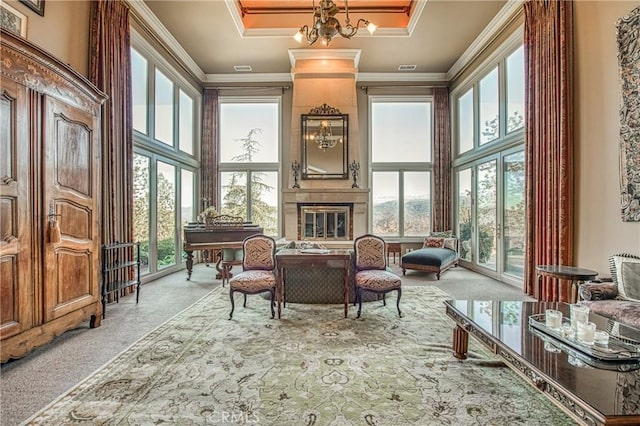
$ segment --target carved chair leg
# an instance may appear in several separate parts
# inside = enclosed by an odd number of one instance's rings
[[[229,320],[233,319],[232,318],[233,313],[235,308],[234,299],[234,290],[230,289],[230,299],[232,308],[230,313]]]
[[[272,317],[271,317],[272,319],[275,318],[275,312],[274,308],[275,302],[275,289],[271,289],[270,292],[271,297],[270,301],[270,305]]]
[[[356,301],[358,304],[357,318],[360,318],[362,305],[362,289],[358,287],[356,290]]]
[[[402,317],[402,315],[399,305],[400,307],[401,292],[401,288],[398,288],[397,291],[397,308],[399,316],[400,317]]]
[[[247,296],[248,295],[244,294],[244,300],[243,307],[246,308]]]
[[[386,306],[386,293],[384,293],[383,296],[383,306]]]

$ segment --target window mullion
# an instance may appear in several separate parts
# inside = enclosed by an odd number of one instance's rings
[[[404,207],[405,203],[404,194],[404,170],[398,170],[399,178],[398,180],[399,184],[398,192],[399,196],[398,195],[399,205],[399,236],[404,237]]]

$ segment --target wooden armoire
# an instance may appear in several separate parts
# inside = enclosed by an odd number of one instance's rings
[[[35,347],[43,345],[64,332],[88,320],[91,327],[99,326],[101,318],[100,266],[101,106],[106,97],[82,76],[51,55],[24,39],[2,29],[0,42],[0,345],[2,362],[23,356]]]

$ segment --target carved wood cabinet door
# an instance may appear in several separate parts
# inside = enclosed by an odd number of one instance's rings
[[[61,239],[57,242],[46,241],[44,245],[45,274],[43,282],[44,292],[44,320],[49,321],[96,302],[100,299],[98,288],[100,268],[99,208],[98,201],[100,168],[99,133],[97,118],[88,113],[48,97],[45,100],[44,128],[48,130],[43,136],[42,191],[44,226],[49,226],[50,221],[49,214],[55,215],[50,218],[58,223]]]
[[[23,356],[35,347],[45,345],[56,337],[88,320],[92,328],[100,325],[102,310],[100,287],[100,249],[101,239],[99,230],[101,174],[101,106],[106,96],[68,66],[29,41],[0,28],[0,166],[0,362]]]
[[[34,320],[33,306],[34,294],[33,260],[31,251],[32,229],[31,179],[29,166],[31,153],[29,141],[29,123],[23,118],[28,116],[27,89],[10,80],[0,78],[0,302],[0,337],[3,339],[17,334],[32,327]]]

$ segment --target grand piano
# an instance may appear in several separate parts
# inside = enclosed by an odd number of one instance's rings
[[[184,226],[184,250],[187,256],[186,263],[188,276],[187,279],[191,277],[193,265],[193,250],[202,250],[204,259],[207,264],[216,261],[216,268],[220,274],[216,277],[220,279],[222,271],[219,266],[222,259],[222,249],[238,249],[242,248],[242,243],[245,238],[252,235],[263,233],[263,228],[250,222],[244,222],[243,218],[225,215],[221,215],[212,218],[208,218],[206,223],[191,222]]]

